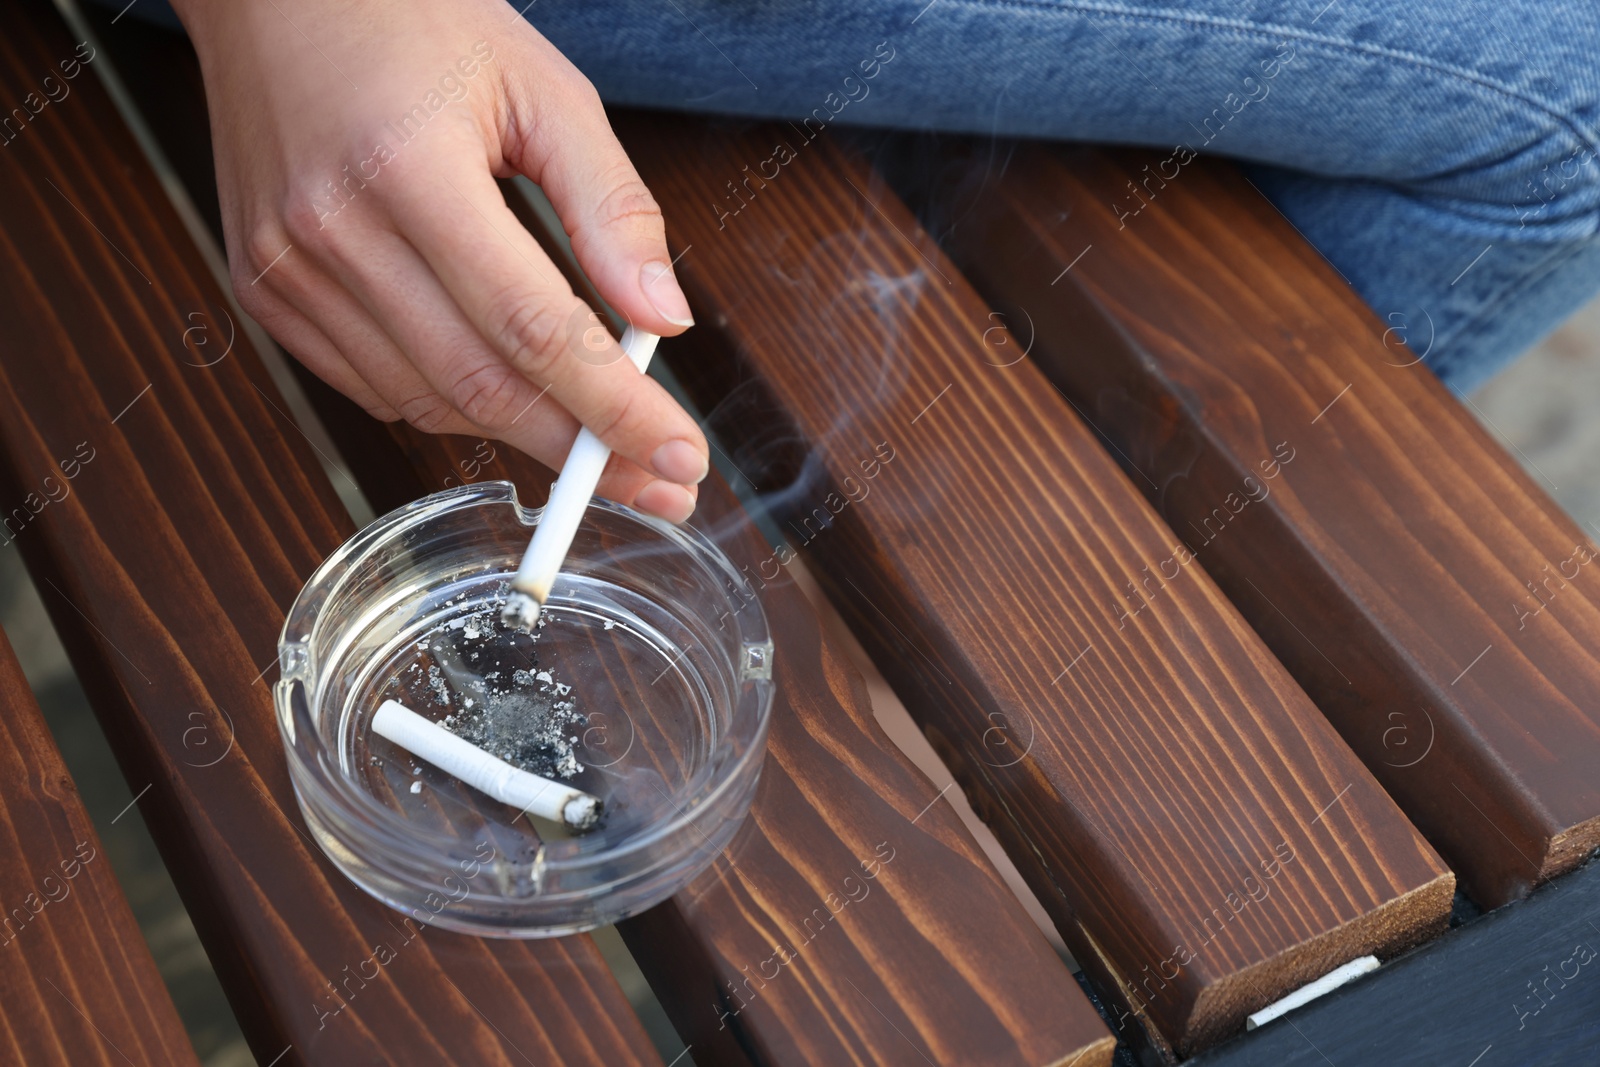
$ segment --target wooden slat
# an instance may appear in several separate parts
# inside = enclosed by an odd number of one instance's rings
[[[622,924],[623,935],[699,1065],[885,1064],[1105,1065],[1115,1043],[1077,985],[933,784],[902,755],[875,722],[862,681],[841,652],[823,638],[814,614],[769,545],[745,516],[727,484],[714,472],[703,485],[695,520],[757,583],[774,639],[777,693],[761,782],[748,821],[714,865],[672,900]],[[542,501],[554,476],[543,466],[497,442],[426,435],[396,423],[390,450],[375,448],[362,436],[372,420],[345,399],[308,381],[308,391],[365,485],[392,485],[397,471],[411,472],[416,482],[398,495],[374,498],[380,510],[463,481],[503,478],[514,481],[525,504]],[[524,221],[538,234],[538,220],[524,212]]]
[[[1163,156],[1023,149],[961,209],[953,240],[957,255],[1017,323],[1028,316],[1038,336],[1030,355],[1116,444],[1143,490],[1398,802],[1443,854],[1477,903],[1496,907],[1582,860],[1600,840],[1600,551],[1416,358],[1433,343],[1427,318],[1380,320],[1229,164],[1198,160],[1161,188],[1147,209],[1118,223],[1128,178],[1160,168]]]
[[[1454,879],[1200,568],[1172,564],[1158,604],[1131,621],[1120,618],[1126,592],[1173,558],[1175,539],[1061,398],[1026,361],[1009,367],[989,310],[858,159],[786,126],[709,133],[662,115],[616,120],[625,144],[663,208],[700,327],[662,354],[704,400],[724,438],[808,448],[827,477],[787,491],[775,505],[857,632],[1055,917],[1079,961],[1151,1028],[1154,1043],[1186,1054],[1234,1030],[1247,1012],[1358,953],[1392,951],[1443,926]],[[767,182],[750,186],[738,215],[706,197],[771,158],[780,142],[794,155]],[[762,479],[760,449],[733,450],[744,473]]]
[[[1563,1067],[1594,1062],[1600,1043],[1600,984],[1594,972],[1600,965],[1600,863],[1592,863],[1544,887],[1526,901],[1493,912],[1422,947],[1357,982],[1192,1061],[1193,1067],[1318,1067],[1375,1064],[1446,1064],[1464,1067]]]
[[[195,1066],[198,1062],[170,997],[73,782],[6,638],[0,633],[0,857],[0,1041],[0,1062],[46,1067],[118,1067],[126,1061]],[[51,486],[63,484],[57,472]]]
[[[69,496],[44,508],[16,537],[133,787],[159,845],[256,1055],[265,1063],[661,1063],[598,952],[587,937],[532,943],[487,941],[408,924],[339,875],[305,834],[293,797],[267,689],[283,612],[315,565],[352,530],[348,517],[241,333],[226,358],[202,368],[183,331],[202,326],[218,354],[231,330],[221,293],[91,71],[83,73],[6,148],[0,169],[0,327],[9,341],[0,354],[0,481],[8,500],[30,491],[85,443]],[[36,0],[13,12],[0,51],[0,92],[17,100],[74,48],[48,5]]]

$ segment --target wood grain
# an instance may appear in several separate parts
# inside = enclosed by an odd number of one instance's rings
[[[1600,936],[1595,917],[1600,911],[1600,864],[1592,863],[1540,889],[1528,900],[1492,912],[1424,946],[1335,993],[1192,1061],[1193,1067],[1318,1067],[1375,1064],[1449,1064],[1464,1067],[1558,1067],[1593,1062],[1600,1039]]]
[[[1038,336],[1030,356],[1112,441],[1150,499],[1484,907],[1498,906],[1580,861],[1600,843],[1600,550],[1417,359],[1431,342],[1425,318],[1380,320],[1229,164],[1201,159],[1154,191],[1148,210],[1120,221],[1110,207],[1129,178],[1161,165],[1158,156],[1029,148],[962,202],[951,239],[956,256],[1015,322],[1028,315]],[[1282,441],[1296,456],[1274,479],[1262,470]],[[983,167],[974,159],[967,183],[974,186]]]
[[[211,360],[225,345],[230,323],[223,297],[91,69],[0,152],[0,328],[10,341],[0,353],[0,493],[11,503],[60,483],[76,455],[69,492],[13,531],[133,789],[169,867],[255,1053],[263,1063],[661,1063],[590,939],[498,943],[412,926],[347,882],[308,840],[294,801],[268,692],[283,613],[315,565],[351,531],[350,521],[242,333],[227,356],[203,367],[190,328],[208,330]],[[18,100],[74,48],[48,4],[34,0],[14,11],[0,49],[0,92]],[[388,945],[393,959],[374,964],[378,944]]]
[[[1454,879],[1204,573],[1173,561],[1176,540],[1058,393],[1026,361],[1002,366],[1016,350],[980,299],[858,158],[786,126],[708,130],[655,114],[613,119],[635,163],[666,211],[669,239],[684,253],[678,267],[701,326],[662,354],[701,398],[726,442],[740,471],[759,482],[808,468],[822,477],[774,486],[773,506],[883,670],[1053,914],[1078,960],[1149,1029],[1155,1046],[1185,1055],[1233,1031],[1247,1012],[1355,954],[1392,951],[1443,926]],[[795,156],[730,214],[715,193],[774,153],[785,142]],[[1161,601],[1132,619],[1126,591],[1147,580]]]
[[[0,633],[0,857],[0,1044],[0,1061],[42,1067],[110,1067],[128,1062],[198,1065],[195,1054],[133,914],[102,851],[101,843],[7,640]]]
[[[767,542],[744,514],[727,483],[714,473],[702,485],[695,523],[742,567],[760,592],[775,644],[776,697],[762,778],[747,822],[713,866],[673,899],[621,925],[626,941],[698,1064],[1034,1064],[1109,1065],[1114,1042],[1062,964],[931,782],[902,755],[876,723],[860,676],[822,635],[814,614]],[[361,438],[368,418],[347,400],[308,382],[308,391],[365,485],[391,483],[397,470],[410,471],[416,484],[396,496],[376,495],[380,510],[464,481],[503,478],[515,482],[524,503],[542,501],[554,476],[547,468],[495,441],[428,435],[392,424],[393,448],[380,450]],[[511,199],[531,231],[541,232],[525,203]]]

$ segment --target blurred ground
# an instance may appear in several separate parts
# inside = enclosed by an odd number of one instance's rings
[[[104,842],[105,848],[206,1067],[244,1067],[253,1062],[213,975],[209,963],[142,822],[131,814],[112,826],[110,822],[132,799],[14,548],[0,548],[0,623],[10,637]],[[1595,302],[1471,399],[1480,418],[1594,539],[1600,539],[1600,301]],[[875,670],[870,679],[875,709],[891,733],[938,783],[950,780]],[[668,1026],[615,937],[606,935],[603,942],[631,995],[639,1000],[653,1031]],[[1002,855],[992,853],[1012,879],[1017,877]],[[992,850],[992,838],[978,825],[980,839]],[[1030,910],[1043,922],[1042,911],[1029,898]],[[956,795],[958,810],[967,807]]]
[[[1600,539],[1600,419],[1600,300],[1596,300],[1530,353],[1480,390],[1472,399],[1503,443],[1508,442],[1522,463],[1593,538]]]

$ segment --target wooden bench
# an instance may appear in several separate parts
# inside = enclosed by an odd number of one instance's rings
[[[760,791],[750,817],[724,855],[686,891],[621,928],[695,1063],[1109,1064],[1116,1039],[1155,1057],[1184,1058],[1240,1033],[1245,1015],[1358,955],[1402,958],[1305,1012],[1334,1029],[1407,993],[1388,1046],[1479,1011],[1502,1051],[1533,1038],[1506,1025],[1491,982],[1448,999],[1430,984],[1441,963],[1471,971],[1521,939],[1549,954],[1569,926],[1592,872],[1567,875],[1528,903],[1444,935],[1457,875],[1481,903],[1498,904],[1577,864],[1592,844],[1594,781],[1536,775],[1539,746],[1587,754],[1596,716],[1593,601],[1575,579],[1533,636],[1494,617],[1501,584],[1456,573],[1474,559],[1515,575],[1576,532],[1425,374],[1368,372],[1375,321],[1224,167],[1204,169],[1134,236],[1096,231],[1091,204],[1115,157],[1031,154],[944,252],[865,158],[825,134],[734,217],[708,210],[703,196],[794,130],[624,114],[617,128],[662,206],[699,326],[661,354],[703,413],[734,486],[712,475],[696,519],[740,563],[775,558],[737,496],[762,504],[787,549],[804,557],[1018,865],[1104,1001],[1102,1020],[932,783],[880,731],[861,682],[787,576],[763,582],[780,690]],[[157,174],[100,83],[84,77],[0,158],[0,330],[20,341],[0,353],[0,489],[19,499],[81,440],[97,449],[70,499],[43,512],[17,539],[112,741],[165,857],[261,1063],[662,1063],[590,937],[512,944],[413,928],[344,881],[305,836],[281,756],[268,690],[281,615],[313,567],[354,528],[327,475],[350,478],[380,511],[461,480],[507,477],[536,502],[552,474],[502,446],[375,424],[328,390],[303,382],[349,473],[300,429]],[[28,0],[0,49],[0,90],[18,97],[76,43],[44,0]],[[833,886],[882,845],[894,850],[869,900],[846,910],[775,979],[759,970]],[[1496,627],[1516,668],[1456,695],[1412,649]],[[109,24],[97,64],[124,63],[136,98],[194,76],[192,55],[120,47]],[[203,194],[203,114],[171,92],[156,135],[185,154],[184,182]],[[1292,1062],[1296,1031],[1281,1024],[1205,1054],[1206,1063]],[[1402,769],[1385,715],[1424,696],[1434,748]],[[1309,409],[1317,374],[1351,379],[1353,428]],[[972,212],[960,192],[897,181],[931,218]],[[1469,499],[1521,516],[1524,538],[1451,517]],[[1453,783],[1512,847],[1471,836],[1465,807],[1438,793],[1453,774],[1488,767]],[[1520,737],[1503,728],[1513,684],[1538,690],[1545,702]],[[1395,533],[1413,587],[1380,596],[1383,538]],[[130,1042],[174,1035],[169,1005],[120,1019]],[[1580,1036],[1593,1021],[1577,995],[1546,1009],[1544,1026]],[[1078,234],[1053,223],[1063,198],[1101,257],[1065,263]],[[1199,544],[1181,531],[1221,500],[1231,528]],[[1327,650],[1348,674],[1344,693],[1295,641]],[[1273,491],[1243,510],[1224,503],[1248,475]],[[560,258],[533,208],[513,194],[513,207]],[[1443,544],[1458,568],[1419,566]],[[1459,632],[1426,613],[1441,596]],[[0,1013],[19,1032],[29,1016],[7,1002]],[[381,941],[394,962],[365,970]],[[1169,263],[1153,297],[1148,265]]]

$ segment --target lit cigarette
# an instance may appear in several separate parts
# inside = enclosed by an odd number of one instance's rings
[[[385,701],[371,720],[373,731],[409,752],[497,800],[534,815],[562,823],[577,832],[592,830],[599,822],[603,806],[601,799],[573,787],[520,769],[488,753],[392,700]]]
[[[511,583],[512,593],[502,611],[502,621],[507,627],[527,631],[536,624],[612,451],[586,427],[580,431],[562,467],[529,546]],[[659,336],[629,327],[624,331],[620,346],[642,374],[653,355]]]

